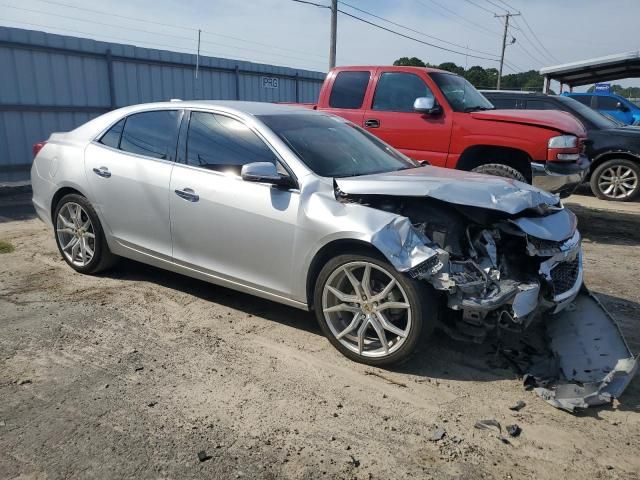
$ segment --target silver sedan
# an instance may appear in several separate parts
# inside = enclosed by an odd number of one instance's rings
[[[60,252],[67,263],[78,272],[93,274],[108,268],[119,257],[126,257],[303,309],[314,309],[322,330],[336,348],[353,360],[383,366],[406,359],[436,326],[457,338],[479,343],[499,330],[524,331],[534,320],[552,317],[579,300],[583,274],[580,241],[575,216],[561,205],[557,197],[515,180],[425,166],[413,161],[350,122],[325,113],[281,105],[243,102],[178,101],[133,106],[107,113],[70,132],[52,135],[39,149],[32,168],[33,202],[40,217],[53,228]]]

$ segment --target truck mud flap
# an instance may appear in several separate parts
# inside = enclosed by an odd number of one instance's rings
[[[530,379],[535,379],[533,383],[535,392],[546,401],[555,407],[572,412],[592,406],[607,404],[622,394],[636,372],[639,359],[632,354],[615,319],[604,307],[597,298],[583,286],[577,297],[565,310],[553,316],[546,324],[547,346],[553,356],[552,360],[540,357],[532,363]]]

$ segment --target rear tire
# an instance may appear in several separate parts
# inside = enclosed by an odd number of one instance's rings
[[[632,200],[637,197],[640,192],[640,165],[636,162],[623,158],[618,159],[612,159],[604,162],[593,171],[590,181],[591,190],[597,198],[604,200],[624,202]]]
[[[523,173],[518,170],[514,168],[504,164],[494,163],[484,164],[472,169],[472,172],[480,173],[497,176],[508,178],[520,181],[524,183],[529,183]]]
[[[336,349],[351,360],[374,366],[386,366],[406,361],[426,339],[436,326],[438,307],[437,296],[431,286],[413,279],[399,272],[385,260],[368,254],[345,254],[336,257],[327,262],[320,273],[315,286],[314,299],[316,317],[324,334]],[[358,286],[356,291],[354,280]]]
[[[66,263],[78,272],[85,274],[96,274],[109,268],[115,264],[117,257],[111,253],[107,244],[101,224],[95,210],[86,198],[77,194],[68,194],[61,198],[55,209],[53,220],[56,243],[61,254]]]

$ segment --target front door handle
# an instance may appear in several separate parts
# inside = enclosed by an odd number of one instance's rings
[[[189,188],[183,188],[182,190],[178,189],[175,190],[176,195],[188,201],[193,202],[198,202],[199,200],[199,195],[196,194],[193,189]]]
[[[107,167],[103,166],[99,168],[93,168],[93,172],[99,176],[104,177],[102,178],[107,178],[111,177],[111,174]]]
[[[380,127],[380,121],[377,119],[368,119],[364,121],[364,126],[370,128],[376,128]]]

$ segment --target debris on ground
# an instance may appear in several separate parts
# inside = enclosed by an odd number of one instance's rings
[[[203,462],[212,458],[211,456],[207,454],[205,450],[202,450],[197,453],[198,460],[201,462]]]
[[[526,406],[526,403],[522,400],[518,400],[515,404],[509,407],[510,410],[515,411],[519,411]]]
[[[153,407],[159,403],[156,401],[152,401],[148,403],[147,404],[148,407]]]
[[[437,428],[437,429],[433,431],[429,439],[433,442],[436,442],[442,439],[446,435],[446,431],[445,430],[441,428]]]
[[[391,384],[396,385],[400,387],[407,388],[407,387],[406,383],[400,382],[386,376],[380,373],[374,371],[365,370],[364,375],[375,376],[384,380]]]
[[[136,372],[144,370],[144,367],[141,365],[139,365],[135,367],[134,371],[136,371]]]
[[[508,439],[502,435],[502,429],[501,425],[497,420],[491,419],[485,420],[480,420],[476,422],[474,426],[476,429],[493,431],[497,433],[497,437],[501,442],[506,444],[510,444]]]
[[[506,428],[507,433],[512,437],[518,437],[522,431],[521,427],[520,427],[516,424],[512,424],[514,425],[508,425]]]
[[[18,385],[32,384],[32,380],[30,379],[22,379],[17,382]]]

